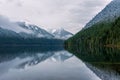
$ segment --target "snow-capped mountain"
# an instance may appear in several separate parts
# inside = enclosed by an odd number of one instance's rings
[[[4,29],[11,31],[15,31],[13,32],[18,33],[23,32],[28,34],[33,33],[29,30],[25,30],[27,29],[22,28],[16,24],[10,21],[9,20],[9,19],[3,16],[0,16],[0,28],[6,30]]]
[[[22,22],[19,22],[15,23],[17,22],[12,22],[7,18],[3,16],[0,16],[0,36],[9,37],[15,37],[30,38],[35,38],[33,37],[42,38],[51,38],[55,37],[43,29],[40,28],[34,25],[30,25]]]
[[[49,33],[45,30],[35,25],[28,24],[24,22],[17,22],[18,25],[22,28],[26,30],[28,30],[32,32],[31,35],[32,36],[40,38],[42,37],[43,38],[53,38],[54,36]],[[21,32],[23,33],[19,33],[23,35],[26,33]],[[26,34],[26,36],[27,36],[27,35]]]
[[[109,4],[99,13],[88,23],[87,24],[85,27],[86,28],[90,27],[95,24],[99,22],[106,21],[112,21],[119,17],[120,17],[120,0],[114,0]]]
[[[28,24],[25,22],[12,22],[8,19],[3,16],[0,16],[0,27],[1,33],[0,31],[1,36],[9,36],[13,37],[11,36],[15,37],[16,36],[24,38],[43,38],[54,39],[58,38],[56,39],[61,39],[65,40],[73,36],[73,34],[63,29],[61,29],[55,30],[55,29],[51,31],[50,32],[50,33],[47,31],[35,25],[29,24]]]
[[[56,29],[50,30],[50,33],[55,36],[55,38],[61,39],[65,39],[65,40],[73,36],[73,34],[61,28],[60,29]]]

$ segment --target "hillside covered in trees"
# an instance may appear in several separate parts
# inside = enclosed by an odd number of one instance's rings
[[[120,17],[115,20],[111,22],[105,22],[105,21],[97,23],[90,27],[86,29],[84,29],[79,32],[74,36],[66,41],[65,43],[65,47],[69,50],[73,50],[78,48],[79,47],[80,49],[81,45],[83,47],[90,47],[88,48],[97,47],[103,46],[112,47],[120,47]]]

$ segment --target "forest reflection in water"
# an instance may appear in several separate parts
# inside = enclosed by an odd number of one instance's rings
[[[84,62],[89,69],[90,69],[98,76],[103,80],[120,80],[120,49],[115,48],[101,47],[93,47],[95,48],[91,47],[93,48],[84,47],[80,46],[82,47],[78,49],[79,48],[69,51],[72,53]]]
[[[35,46],[33,47],[0,47],[0,80],[41,80],[65,80],[81,80],[79,79],[86,80],[119,80],[120,78],[120,66],[119,62],[120,62],[119,56],[120,58],[119,50],[110,48],[95,48],[94,50],[90,49],[86,48],[88,49],[83,48],[79,49],[79,52],[73,52],[71,53],[63,49],[65,48],[61,47],[57,47],[59,46],[53,47],[42,47]]]

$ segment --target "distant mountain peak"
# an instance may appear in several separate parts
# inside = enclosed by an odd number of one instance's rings
[[[63,39],[67,39],[73,36],[73,34],[69,32],[62,28],[58,28],[60,29],[54,29],[50,30],[50,33],[56,37],[54,38]]]

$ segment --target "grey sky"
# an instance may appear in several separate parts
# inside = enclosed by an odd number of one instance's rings
[[[11,19],[9,20],[16,21],[26,21],[30,23],[35,24],[42,27],[42,28],[47,29],[54,28],[58,28],[62,27],[71,32],[75,33],[80,30],[81,30],[82,27],[91,19],[107,5],[111,0],[0,0],[0,15],[8,16],[7,17]]]

